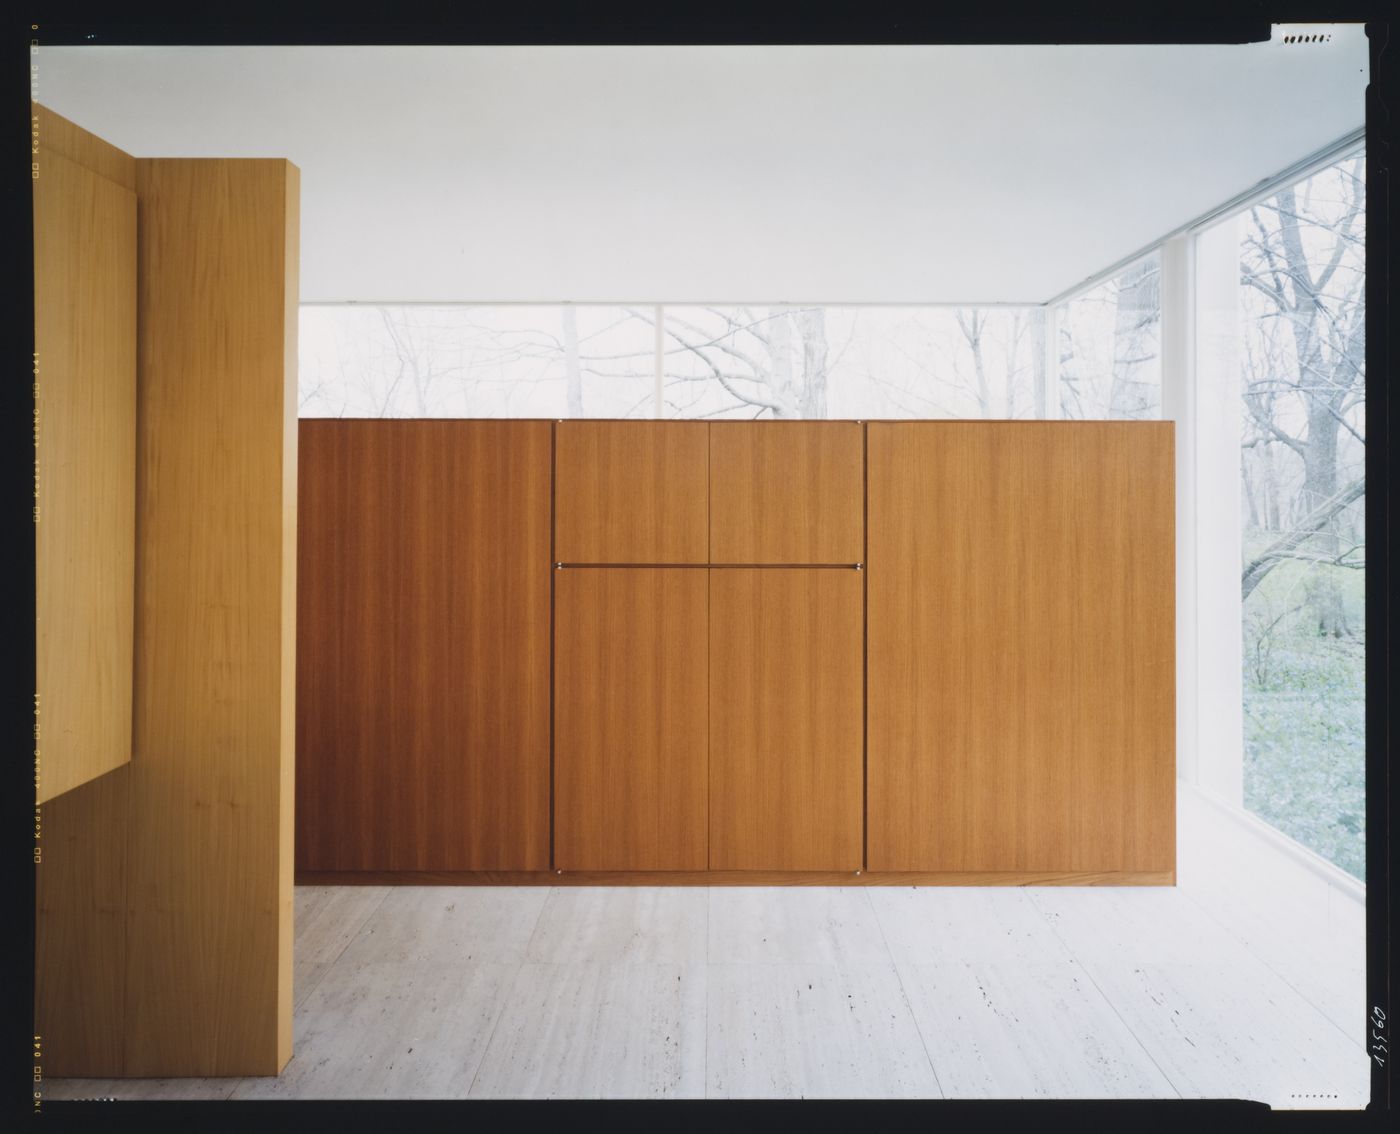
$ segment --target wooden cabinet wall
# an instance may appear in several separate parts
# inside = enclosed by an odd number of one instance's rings
[[[857,422],[683,423],[570,421],[556,426],[556,539],[555,626],[555,868],[591,871],[853,871],[861,869],[863,589],[857,566],[863,555],[864,432]]]
[[[869,867],[872,871],[1167,872],[1174,868],[1175,792],[1173,463],[1171,422],[877,423],[869,425],[869,829]]]
[[[550,423],[537,421],[311,420],[301,422],[298,618],[301,644],[298,660],[297,864],[308,870],[545,870],[549,867]]]
[[[727,422],[571,421],[502,423],[467,440],[463,423],[306,423],[303,475],[302,862],[319,870],[495,871],[490,880],[820,880],[1170,882],[1174,876],[1173,470],[1169,422]],[[552,470],[552,548],[542,519],[489,555],[480,550],[495,529],[474,519],[478,492],[513,484],[536,518],[547,514]],[[446,471],[460,447],[509,447],[465,479]],[[362,429],[365,449],[335,456],[312,437]],[[529,727],[502,723],[541,704],[547,686],[549,705]],[[394,450],[381,439],[420,428],[423,442]],[[478,573],[517,580],[504,590],[471,582]],[[508,680],[483,668],[494,649],[506,660]],[[465,652],[456,646],[476,618],[482,634]],[[495,752],[484,775],[467,749]],[[483,617],[481,604],[503,605],[514,614]],[[414,486],[434,481],[435,503]]]

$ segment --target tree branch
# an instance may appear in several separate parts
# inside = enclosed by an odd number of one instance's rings
[[[1278,562],[1288,558],[1303,558],[1316,559],[1315,555],[1299,550],[1306,541],[1321,530],[1345,507],[1365,494],[1366,480],[1363,476],[1322,502],[1290,532],[1268,548],[1245,567],[1242,574],[1242,599],[1246,599]],[[1330,556],[1321,561],[1337,562]]]

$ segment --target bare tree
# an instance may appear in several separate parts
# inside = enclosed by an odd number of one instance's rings
[[[974,386],[973,390],[980,416],[987,417],[990,413],[989,389],[983,350],[983,336],[987,314],[981,308],[958,309],[954,316],[970,350],[973,364]]]
[[[1241,282],[1265,299],[1248,355],[1244,396],[1249,428],[1243,444],[1261,455],[1245,469],[1263,480],[1259,488],[1247,483],[1247,493],[1276,498],[1283,486],[1275,452],[1281,448],[1301,464],[1301,483],[1288,507],[1266,506],[1263,517],[1276,523],[1286,514],[1288,527],[1266,552],[1246,565],[1242,581],[1246,596],[1277,563],[1290,559],[1344,566],[1354,565],[1343,547],[1346,511],[1364,494],[1364,479],[1356,477],[1343,484],[1342,440],[1363,449],[1365,437],[1358,420],[1365,397],[1364,349],[1365,329],[1361,233],[1365,203],[1360,157],[1288,189],[1250,210]],[[1341,637],[1351,634],[1336,575],[1321,570],[1307,580],[1309,602],[1319,634]]]
[[[698,312],[667,310],[662,330],[672,344],[664,383],[675,410],[699,417],[731,416],[736,413],[780,419],[824,418],[831,362],[826,334],[824,309],[817,307],[794,309],[771,307],[758,314],[746,307],[723,308],[707,307]],[[628,309],[635,318],[652,325],[655,317],[645,308]],[[699,365],[687,367],[680,364],[686,358]]]

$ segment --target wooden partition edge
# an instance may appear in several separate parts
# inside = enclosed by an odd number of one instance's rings
[[[360,885],[520,886],[900,886],[1175,886],[1176,870],[1162,871],[1078,872],[886,872],[695,871],[662,872],[650,871],[593,871],[543,872],[539,871],[425,872],[393,871],[338,872],[302,871],[296,874],[297,885],[337,886]]]
[[[283,252],[284,368],[282,419],[282,482],[280,740],[277,891],[278,917],[276,1014],[276,1063],[279,1073],[291,1058],[293,1045],[295,807],[297,544],[299,426],[297,397],[299,300],[300,169],[288,160],[285,171]]]
[[[136,158],[128,154],[39,103],[31,102],[31,157],[38,162],[45,150],[65,157],[134,192],[136,188]]]

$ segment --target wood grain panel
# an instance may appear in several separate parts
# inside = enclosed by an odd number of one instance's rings
[[[862,868],[863,780],[863,582],[858,571],[771,568],[710,571],[710,867],[714,870],[856,870]]]
[[[37,382],[36,669],[40,731],[37,798],[42,803],[131,759],[136,445],[136,195],[131,189],[45,148],[39,158],[39,176],[33,181],[35,310]]]
[[[298,868],[334,870],[529,870],[549,867],[550,423],[542,421],[310,420],[301,423],[297,844]]]
[[[1174,866],[1174,524],[1172,423],[1009,423],[869,424],[868,863],[871,870],[1084,872],[1173,870]]]
[[[710,424],[710,560],[715,563],[748,564],[856,563],[863,559],[864,521],[864,427],[854,422],[803,422],[718,422]]]
[[[40,520],[36,530],[36,675],[40,701],[39,862],[36,868],[34,1032],[42,1038],[41,1068],[47,1076],[118,1076],[123,1074],[127,816],[131,744],[135,510],[136,288],[135,159],[48,110],[33,104],[35,279]]]
[[[704,870],[707,862],[707,570],[566,568],[555,572],[555,867],[567,870]]]
[[[556,430],[556,522],[555,560],[567,563],[708,563],[707,425],[703,422],[611,421],[568,421],[559,423]]]
[[[42,1037],[41,1067],[46,1076],[119,1077],[123,1074],[126,888],[126,826],[130,765],[124,765],[69,791],[43,806],[40,837],[41,861],[36,869],[35,1034]]]
[[[283,160],[138,160],[139,366],[134,748],[129,826],[125,1074],[135,1076],[275,1075],[290,1057],[290,970],[290,783],[288,637],[294,633],[286,592],[295,555],[295,459],[289,314],[295,310],[298,183],[295,169]]]

